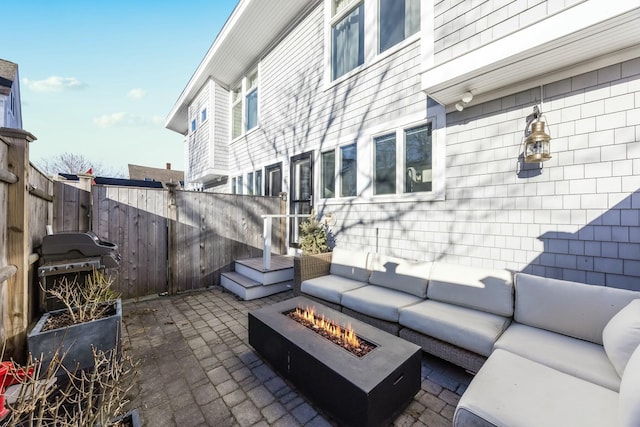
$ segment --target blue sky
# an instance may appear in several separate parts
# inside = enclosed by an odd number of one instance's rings
[[[108,168],[127,173],[126,166],[130,163],[154,167],[165,167],[165,162],[171,162],[175,170],[184,168],[183,136],[164,128],[165,118],[237,3],[233,0],[8,0],[2,2],[3,30],[0,58],[17,63],[19,67],[22,102],[23,127],[38,138],[30,146],[32,161],[67,152],[79,154]]]

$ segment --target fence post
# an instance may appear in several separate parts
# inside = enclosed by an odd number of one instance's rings
[[[177,184],[172,182],[166,183],[168,191],[168,207],[167,214],[168,218],[167,225],[167,241],[168,246],[167,250],[168,264],[168,295],[176,295],[178,277],[177,270],[177,259],[178,255],[177,240],[177,223],[178,217],[176,197],[177,195]]]
[[[6,281],[6,304],[2,317],[3,327],[5,334],[2,338],[6,345],[5,355],[20,360],[24,359],[25,349],[26,330],[29,322],[29,308],[30,304],[29,285],[29,277],[31,246],[29,224],[29,143],[37,139],[31,133],[18,129],[0,128],[0,137],[8,146],[7,158],[9,171],[17,177],[17,182],[8,186],[7,197],[7,263],[17,268],[17,272]]]
[[[88,173],[77,173],[80,183],[78,187],[81,190],[78,194],[79,199],[78,208],[78,231],[86,231],[93,230],[92,217],[92,201],[93,203],[92,191],[95,175]],[[83,210],[87,213],[83,215]]]

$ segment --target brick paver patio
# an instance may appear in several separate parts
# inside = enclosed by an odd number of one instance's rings
[[[133,356],[141,361],[132,407],[139,408],[144,425],[157,427],[166,426],[331,426],[335,423],[274,372],[248,345],[247,313],[264,305],[294,297],[291,291],[254,301],[240,301],[218,286],[204,291],[169,297],[160,297],[140,302],[127,302],[124,306],[124,344]],[[472,378],[460,368],[423,354],[422,369],[422,387],[408,407],[394,422],[394,426],[450,426],[455,406]]]

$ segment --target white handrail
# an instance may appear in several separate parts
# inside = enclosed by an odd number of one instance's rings
[[[263,270],[270,270],[271,260],[271,248],[272,244],[271,242],[272,222],[273,218],[299,218],[300,214],[269,214],[260,216],[264,219],[263,223]]]

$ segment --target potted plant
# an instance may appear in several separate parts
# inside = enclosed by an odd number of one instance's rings
[[[308,219],[300,223],[300,243],[301,255],[294,258],[294,294],[299,295],[302,281],[307,279],[329,274],[331,261],[330,232],[326,224],[319,220],[316,216],[315,211],[312,211]]]
[[[61,375],[79,370],[92,369],[94,364],[93,349],[107,353],[111,352],[120,353],[122,322],[122,312],[121,299],[111,290],[112,279],[99,271],[94,271],[81,286],[76,280],[70,281],[65,277],[56,286],[46,291],[62,302],[66,308],[45,313],[29,333],[27,339],[28,348],[33,357],[40,361],[44,370],[58,352],[63,355],[62,365],[64,369],[59,371]]]

